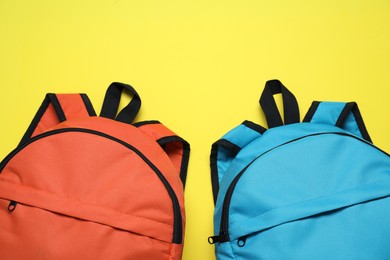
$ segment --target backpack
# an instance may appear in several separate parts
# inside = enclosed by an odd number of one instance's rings
[[[269,129],[264,128],[250,121],[245,121],[226,134],[212,145],[211,160],[212,185],[215,205],[214,220],[214,236],[209,237],[209,243],[214,244],[217,259],[390,259],[390,156],[372,144],[356,103],[328,102],[313,102],[302,123],[300,123],[298,104],[293,94],[278,79],[266,82],[260,101]],[[284,117],[283,121],[275,103],[274,94],[282,94]]]
[[[3,259],[181,259],[185,221],[183,188],[185,183],[190,147],[188,143],[157,121],[148,121],[131,124],[140,109],[141,101],[137,92],[129,85],[121,83],[112,83],[107,90],[100,115],[96,114],[86,94],[47,94],[42,104],[19,145],[0,163],[0,254]],[[121,96],[124,91],[132,96],[131,101],[117,114]]]

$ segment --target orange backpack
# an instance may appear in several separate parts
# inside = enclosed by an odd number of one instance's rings
[[[107,91],[100,116],[97,116],[86,94],[48,94],[42,104],[18,147],[9,154],[0,164],[0,259],[181,259],[185,221],[183,189],[185,182],[190,150],[189,144],[157,121],[148,121],[131,124],[140,109],[141,103],[140,97],[131,86],[121,83],[112,83]],[[124,89],[133,95],[132,101],[118,113],[119,102]]]

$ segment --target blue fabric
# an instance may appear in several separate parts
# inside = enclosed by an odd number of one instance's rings
[[[390,239],[390,156],[364,141],[356,137],[358,129],[352,114],[347,117],[344,130],[333,126],[346,103],[321,103],[311,123],[303,123],[277,127],[267,130],[263,135],[248,142],[235,140],[244,135],[228,136],[231,142],[240,143],[242,149],[230,162],[221,175],[219,193],[214,216],[214,234],[218,236],[221,225],[223,204],[229,187],[238,174],[244,170],[234,189],[229,206],[228,236],[231,240],[215,244],[216,255],[218,259],[390,259],[390,248],[387,243]],[[237,240],[245,238],[245,246],[239,246]],[[335,111],[330,114],[324,111]]]
[[[335,125],[339,116],[344,108],[346,104],[345,102],[321,102],[311,120],[312,123],[318,123],[322,124]]]
[[[260,133],[242,124],[240,124],[223,136],[221,139],[227,141],[236,146],[240,148],[244,147],[254,140],[261,136]],[[235,154],[230,150],[223,146],[219,146],[218,149],[217,159],[218,179],[221,180],[226,170],[230,165],[235,156]]]
[[[362,135],[356,122],[356,120],[352,112],[348,115],[348,116],[344,124],[343,129],[344,129],[353,134],[357,136],[362,138]]]
[[[321,102],[311,120],[312,123],[326,124],[331,125],[336,125],[337,120],[341,113],[347,103],[343,102]],[[355,118],[352,112],[350,112],[343,126],[343,129],[359,137],[363,137],[362,136]]]
[[[241,148],[247,145],[255,139],[261,136],[261,134],[253,129],[249,128],[243,124],[241,124],[236,127],[223,136],[222,139],[226,140],[232,143]]]

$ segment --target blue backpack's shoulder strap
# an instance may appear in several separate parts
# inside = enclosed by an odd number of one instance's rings
[[[326,124],[334,125],[343,129],[370,142],[372,142],[364,123],[360,112],[357,103],[353,102],[324,102],[314,101],[308,111],[302,122],[308,122]]]
[[[241,149],[262,135],[266,130],[266,129],[250,121],[245,121],[227,133],[219,140],[213,144],[210,158],[212,182],[214,200],[214,204],[216,202],[219,189],[219,185],[223,176],[231,163]],[[269,128],[278,127],[284,125],[296,123],[300,123],[299,107],[295,96],[278,80],[274,79],[266,82],[265,86],[260,98],[259,102],[263,111]],[[282,94],[283,107],[284,111],[282,119],[274,98],[276,94]]]
[[[220,182],[224,174],[232,161],[241,149],[254,140],[262,135],[266,129],[250,121],[244,121],[243,123],[237,126],[224,135],[222,138],[215,142],[212,146],[210,158],[212,186],[213,190],[214,204],[216,201]]]

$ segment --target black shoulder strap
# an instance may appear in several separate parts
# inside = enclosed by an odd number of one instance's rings
[[[87,95],[85,94],[58,94],[48,93],[45,97],[41,105],[29,126],[22,139],[19,145],[30,139],[30,138],[47,130],[63,121],[75,118],[80,118],[92,116],[96,116],[95,111]]]
[[[303,122],[307,122],[323,124],[333,125],[341,128],[372,143],[372,141],[366,128],[362,117],[360,111],[356,102],[324,102],[314,101],[308,111],[303,120]]]
[[[158,121],[152,120],[154,121],[150,121],[138,122],[132,125],[135,126],[159,144],[168,156],[180,175],[180,178],[184,188],[186,182],[188,165],[189,161],[190,151],[190,144],[185,140],[177,135],[165,126]]]
[[[223,177],[226,171],[229,167],[233,160],[242,148],[261,136],[266,130],[266,129],[250,121],[244,121],[243,123],[237,126],[224,135],[222,138],[215,142],[212,146],[210,157],[211,176],[213,193],[214,203],[216,203],[217,198],[219,190],[219,184]]]

